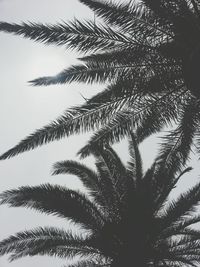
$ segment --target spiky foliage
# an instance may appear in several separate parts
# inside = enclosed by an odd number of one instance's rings
[[[79,260],[70,267],[84,267],[88,266],[95,267],[106,266],[110,267],[135,266],[144,267],[157,266],[200,266],[200,231],[190,227],[194,224],[200,222],[200,216],[195,215],[194,211],[200,199],[200,183],[194,186],[174,200],[169,200],[169,194],[176,185],[182,175],[191,170],[188,168],[180,173],[179,168],[181,164],[175,160],[171,169],[159,156],[150,169],[143,173],[141,157],[133,134],[129,141],[130,160],[127,165],[123,164],[120,158],[110,146],[100,147],[93,147],[92,152],[96,160],[96,171],[90,169],[86,166],[75,161],[66,161],[55,163],[53,170],[53,175],[62,174],[76,175],[82,182],[88,190],[90,197],[88,198],[79,193],[57,186],[46,185],[34,187],[23,187],[16,190],[6,191],[0,195],[1,203],[16,207],[26,207],[35,209],[48,214],[53,214],[70,220],[86,229],[88,233],[74,233],[69,231],[53,228],[40,228],[29,231],[21,232],[0,242],[0,255],[11,254],[10,261],[26,256],[43,255],[57,256],[67,259],[79,256]]]
[[[200,82],[200,6],[198,0],[152,0],[130,1],[126,3],[118,3],[114,1],[102,0],[78,0],[95,12],[96,17],[101,19],[101,22],[83,21],[75,20],[71,22],[51,25],[33,23],[13,24],[0,22],[0,31],[17,34],[35,41],[47,44],[61,45],[76,50],[84,55],[80,59],[81,63],[67,68],[54,77],[41,77],[30,82],[34,85],[45,85],[61,83],[81,82],[86,83],[104,83],[109,84],[105,90],[89,100],[84,105],[68,109],[64,115],[49,125],[35,132],[23,140],[19,144],[2,155],[0,159],[5,159],[49,142],[84,131],[99,130],[94,136],[90,143],[103,143],[108,141],[112,143],[118,141],[128,133],[131,125],[137,130],[138,140],[140,141],[152,134],[160,131],[165,126],[176,124],[176,128],[167,135],[162,147],[161,152],[166,159],[175,152],[179,151],[179,159],[184,164],[193,143],[200,151],[199,138],[199,123],[200,113],[199,100],[200,94],[199,90]]]

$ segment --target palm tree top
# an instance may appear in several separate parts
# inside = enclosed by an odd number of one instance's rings
[[[13,207],[24,207],[34,209],[47,214],[52,214],[70,220],[82,228],[76,234],[73,231],[50,227],[39,228],[18,233],[0,241],[0,255],[10,254],[10,261],[27,256],[44,255],[61,257],[67,260],[77,256],[81,257],[79,261],[69,267],[84,267],[88,266],[95,267],[105,266],[112,267],[130,266],[134,265],[142,267],[159,266],[199,266],[200,260],[199,252],[200,248],[200,232],[191,227],[194,224],[200,222],[200,216],[195,214],[194,210],[200,199],[200,183],[194,186],[174,200],[170,200],[169,195],[183,174],[192,169],[188,168],[183,171],[179,171],[179,163],[174,160],[174,166],[170,169],[157,159],[145,173],[142,168],[142,162],[135,138],[132,134],[129,141],[130,160],[125,166],[117,154],[110,146],[102,147],[93,147],[92,153],[95,158],[96,170],[92,170],[83,164],[69,160],[56,163],[53,168],[53,175],[62,174],[76,175],[88,190],[90,196],[86,196],[79,192],[73,191],[61,186],[43,185],[33,187],[27,186],[18,189],[6,191],[0,194],[1,204],[7,204]]]
[[[104,91],[91,98],[81,106],[69,108],[63,115],[50,124],[34,132],[10,150],[1,155],[0,159],[6,159],[55,140],[85,131],[98,130],[91,140],[90,144],[107,142],[114,143],[124,137],[129,132],[130,127],[134,127],[139,141],[143,140],[154,133],[160,132],[165,126],[176,125],[176,129],[167,134],[163,142],[161,153],[165,158],[179,151],[179,159],[184,164],[193,145],[200,151],[199,140],[199,115],[200,111],[199,102],[200,95],[199,91],[200,79],[199,71],[200,53],[200,6],[198,0],[152,0],[130,1],[126,3],[119,3],[114,1],[94,0],[78,0],[94,11],[97,18],[95,22],[89,20],[81,21],[77,19],[70,22],[64,22],[53,25],[34,23],[13,24],[0,21],[0,31],[17,34],[35,41],[47,44],[61,45],[70,49],[74,49],[80,53],[80,64],[67,68],[54,77],[43,77],[32,80],[31,85],[44,85],[75,82],[108,84]]]

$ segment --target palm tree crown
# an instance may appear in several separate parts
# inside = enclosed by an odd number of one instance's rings
[[[93,154],[96,160],[96,172],[86,166],[75,161],[65,161],[56,163],[53,170],[53,174],[72,174],[78,176],[90,193],[90,199],[82,194],[60,186],[44,185],[33,187],[28,186],[4,192],[0,195],[2,204],[8,204],[13,207],[23,207],[32,208],[44,213],[56,215],[72,221],[88,231],[76,234],[71,231],[54,228],[40,228],[18,233],[0,242],[0,255],[11,254],[10,260],[14,260],[25,256],[46,255],[62,257],[67,259],[81,256],[80,261],[70,266],[79,267],[89,266],[93,267],[108,266],[112,267],[131,266],[145,267],[150,266],[199,266],[200,260],[200,231],[192,229],[190,226],[200,221],[200,216],[196,216],[193,212],[200,198],[200,184],[198,184],[182,195],[175,201],[169,200],[168,196],[182,175],[191,169],[180,172],[178,162],[174,161],[174,167],[169,169],[158,157],[147,173],[143,174],[141,157],[133,135],[129,142],[130,160],[126,167],[116,153],[110,146],[93,148]]]
[[[23,140],[19,144],[2,155],[1,159],[8,158],[46,143],[72,134],[101,128],[93,137],[89,145],[98,142],[102,143],[108,140],[112,143],[118,140],[127,134],[130,128],[130,124],[135,127],[138,140],[141,141],[153,133],[159,132],[165,126],[176,122],[176,129],[170,131],[163,142],[161,152],[164,158],[179,151],[180,155],[179,159],[184,164],[193,143],[200,151],[199,140],[200,107],[199,103],[200,93],[199,89],[200,81],[199,69],[200,65],[200,5],[198,0],[142,0],[138,2],[133,1],[121,4],[113,1],[95,0],[78,0],[93,10],[102,22],[83,21],[75,20],[71,22],[54,25],[32,23],[14,24],[0,22],[0,30],[5,32],[12,33],[47,44],[63,45],[84,54],[80,59],[82,63],[66,69],[54,77],[42,77],[30,82],[34,85],[44,85],[60,83],[69,83],[74,81],[88,83],[100,82],[110,84],[103,92],[93,97],[84,104],[67,110],[65,114],[52,123],[43,128],[38,130]]]

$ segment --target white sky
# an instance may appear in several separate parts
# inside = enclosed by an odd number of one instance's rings
[[[6,34],[0,33],[0,108],[0,122],[1,128],[0,135],[1,139],[0,150],[0,154],[15,145],[16,143],[36,129],[43,126],[63,113],[64,110],[72,105],[79,104],[83,102],[80,91],[86,98],[100,91],[100,87],[96,85],[88,86],[82,84],[78,84],[44,87],[32,87],[28,86],[27,81],[44,75],[53,75],[75,62],[76,53],[68,51],[61,47],[51,46],[45,46],[42,44],[37,44],[32,41]],[[88,135],[80,135],[47,145],[33,151],[25,153],[9,160],[0,162],[0,173],[1,177],[0,188],[0,193],[4,190],[24,185],[36,185],[49,182],[66,185],[71,188],[81,188],[81,185],[75,177],[64,176],[51,177],[50,172],[52,164],[59,160],[70,159],[75,159],[76,152],[86,143]],[[69,20],[75,17],[80,18],[93,18],[93,14],[76,0],[27,0],[0,0],[0,21],[15,22],[27,21],[56,23],[62,20]],[[4,238],[19,231],[39,226],[47,226],[68,227],[67,221],[51,216],[39,215],[38,213],[22,208],[9,208],[1,205],[0,210],[1,225],[0,230],[0,239]],[[48,257],[35,257],[22,259],[12,263],[8,263],[7,256],[0,258],[0,267],[34,267],[36,264],[51,267],[62,266],[65,262],[61,260]],[[158,139],[154,138],[149,139],[141,146],[141,150],[145,166],[146,167],[150,165],[155,155],[157,146]],[[195,170],[190,174],[185,176],[178,189],[179,191],[198,180],[199,166],[194,156],[190,165],[194,166]],[[122,156],[123,160],[127,159],[126,141],[116,147],[118,151]],[[85,161],[88,165],[92,165],[92,159],[88,157]]]

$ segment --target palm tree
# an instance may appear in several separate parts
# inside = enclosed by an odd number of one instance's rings
[[[200,7],[199,0],[153,0],[129,1],[129,3],[117,3],[113,1],[95,0],[78,0],[88,6],[102,22],[82,21],[76,20],[66,23],[51,25],[33,23],[13,24],[0,22],[0,31],[17,34],[35,41],[50,44],[62,45],[82,53],[81,64],[72,66],[66,69],[54,77],[42,77],[30,82],[34,85],[45,85],[61,83],[70,83],[74,81],[88,83],[107,83],[108,87],[102,92],[93,97],[81,106],[71,108],[67,110],[64,115],[45,127],[36,131],[0,157],[0,159],[5,159],[49,142],[80,132],[99,129],[84,150],[87,155],[90,146],[94,143],[114,142],[118,141],[128,133],[131,125],[135,127],[139,143],[152,134],[160,131],[166,126],[173,124],[175,128],[168,133],[163,141],[161,153],[166,159],[178,151],[180,155],[179,159],[184,165],[193,144],[200,152],[199,137],[200,109],[199,105],[200,65]]]
[[[53,170],[53,174],[69,174],[76,175],[83,183],[90,193],[88,197],[79,192],[73,191],[60,186],[44,185],[33,187],[28,186],[3,192],[0,196],[2,204],[8,204],[12,207],[24,207],[38,210],[43,213],[52,214],[70,220],[83,229],[76,233],[72,231],[46,227],[18,233],[0,242],[0,255],[11,254],[10,260],[15,260],[25,256],[45,255],[62,257],[67,260],[79,256],[81,260],[69,266],[78,267],[89,266],[93,267],[108,266],[112,267],[131,266],[145,267],[150,266],[199,266],[200,260],[200,231],[190,227],[200,221],[200,216],[194,215],[194,210],[200,199],[200,182],[174,201],[169,199],[170,192],[176,185],[182,175],[190,170],[190,167],[181,172],[179,162],[174,161],[173,168],[169,169],[158,157],[149,170],[143,175],[141,157],[134,137],[132,134],[129,142],[130,160],[126,167],[116,153],[110,146],[93,148],[92,152],[96,160],[96,171],[90,169],[86,166],[75,161],[65,161],[56,163]]]

